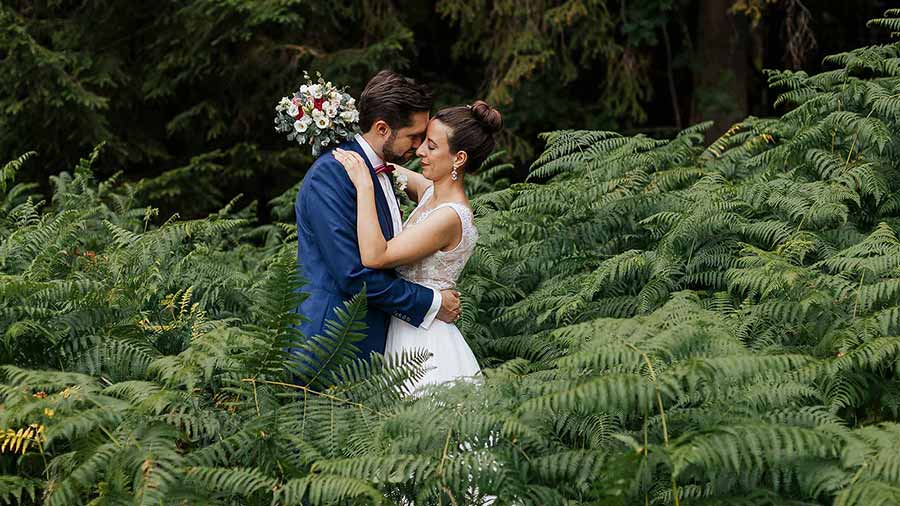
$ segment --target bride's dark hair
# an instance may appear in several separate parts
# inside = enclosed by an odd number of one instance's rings
[[[467,155],[467,161],[463,168],[468,172],[474,172],[478,170],[486,159],[493,151],[495,147],[494,134],[500,131],[502,127],[502,115],[483,100],[479,100],[470,105],[451,107],[440,110],[434,118],[440,121],[451,130],[448,140],[451,152],[465,151]]]

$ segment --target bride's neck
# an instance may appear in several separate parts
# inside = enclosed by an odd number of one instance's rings
[[[446,178],[433,183],[434,188],[432,197],[434,202],[438,203],[459,200],[461,196],[464,196],[464,188],[462,183],[462,179],[455,181],[449,178]]]

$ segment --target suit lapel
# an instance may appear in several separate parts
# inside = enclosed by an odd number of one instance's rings
[[[369,170],[373,182],[376,206],[378,218],[385,240],[389,241],[394,236],[396,232],[393,227],[393,220],[390,213],[390,209],[387,203],[380,181],[366,155],[362,147],[355,140],[349,144],[351,149],[359,154],[365,162]]]

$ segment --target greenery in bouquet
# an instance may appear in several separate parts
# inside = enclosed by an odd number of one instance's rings
[[[286,133],[288,140],[310,145],[313,156],[318,156],[323,149],[353,137],[358,131],[359,114],[356,108],[355,99],[343,89],[339,89],[319,75],[314,83],[308,74],[304,72],[305,83],[290,97],[283,97],[276,106],[275,132]]]

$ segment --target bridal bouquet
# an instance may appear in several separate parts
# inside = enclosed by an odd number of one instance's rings
[[[304,71],[305,83],[290,97],[283,97],[276,106],[275,127],[276,132],[287,133],[287,139],[302,144],[310,144],[314,158],[326,147],[351,138],[357,133],[359,116],[355,106],[355,99],[342,90],[335,87],[331,82],[327,82],[319,75],[314,83]]]

